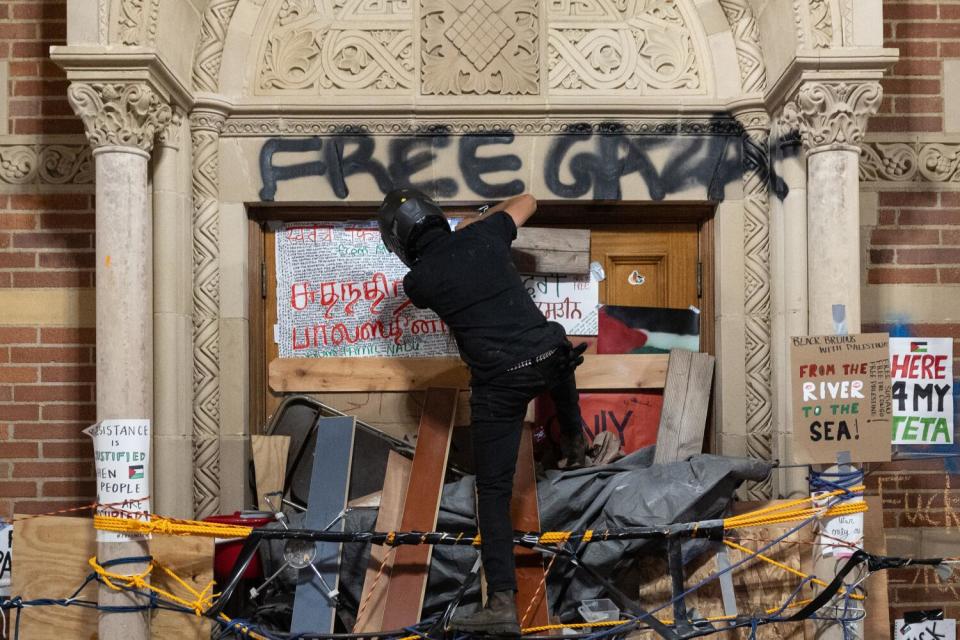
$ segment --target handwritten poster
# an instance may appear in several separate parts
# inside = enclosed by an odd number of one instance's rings
[[[548,321],[554,321],[562,325],[568,335],[589,336],[598,334],[599,283],[594,273],[579,275],[564,275],[560,274],[540,275],[524,275],[524,286]]]
[[[93,440],[98,504],[97,515],[144,520],[149,520],[150,504],[150,421],[145,419],[118,419],[114,420],[104,420],[84,430]],[[97,531],[97,542],[119,542],[144,538],[115,532]]]
[[[795,461],[803,463],[827,463],[835,461],[838,453],[848,451],[853,462],[889,461],[891,457],[890,435],[891,419],[888,335],[878,333],[837,336],[802,336],[792,338],[791,355],[791,373]]]
[[[402,279],[409,269],[383,245],[375,222],[321,224],[291,224],[278,231],[276,244],[278,324],[276,334],[280,357],[337,357],[388,356],[405,357],[455,356],[457,349],[448,328],[433,312],[416,308],[403,293]]]
[[[905,619],[897,619],[895,624],[896,640],[956,640],[956,619],[928,620],[906,624]]]
[[[954,444],[953,397],[953,338],[890,338],[890,366],[892,381],[893,416],[892,439],[893,444],[910,445]]]
[[[0,598],[9,597],[12,579],[12,567],[13,525],[0,520]]]

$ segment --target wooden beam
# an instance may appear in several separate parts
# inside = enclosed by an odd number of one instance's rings
[[[469,373],[459,358],[277,358],[270,363],[269,376],[271,389],[279,393],[392,391],[399,392],[425,389],[429,387],[467,388],[469,384]],[[576,370],[577,386],[581,391],[651,389],[663,388],[665,384],[668,358],[666,354],[634,354],[594,355],[587,354],[584,363]]]
[[[516,240],[511,245],[513,260],[519,272],[541,274],[549,273],[574,274],[589,274],[590,252],[590,231],[583,229],[536,228],[521,227],[518,231]]]
[[[516,574],[518,587],[516,603],[521,625],[525,627],[540,626],[549,624],[548,599],[545,581],[545,569],[541,553],[532,549],[515,547]],[[523,425],[523,429],[514,479],[511,507],[511,520],[514,529],[520,531],[540,531],[540,526],[533,441],[533,425],[528,423]]]
[[[263,511],[272,510],[269,504],[264,498],[266,494],[283,490],[290,442],[290,437],[282,435],[271,436],[251,435],[251,446],[256,482],[256,497],[259,509]],[[275,500],[275,506],[279,506],[279,500]]]

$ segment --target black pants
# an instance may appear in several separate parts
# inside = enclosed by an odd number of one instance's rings
[[[554,354],[543,361],[517,370],[504,373],[489,381],[471,384],[471,434],[475,460],[478,521],[481,538],[481,555],[489,592],[516,589],[515,566],[513,548],[513,529],[510,517],[512,490],[523,421],[529,401],[548,390],[555,406],[561,431],[566,434],[576,434],[581,428],[579,397],[573,372],[563,366],[570,348],[562,345]]]

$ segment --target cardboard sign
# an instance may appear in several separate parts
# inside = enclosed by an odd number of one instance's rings
[[[146,419],[116,419],[102,421],[82,431],[93,439],[98,502],[97,515],[136,519],[148,521],[150,517],[150,421]],[[119,542],[141,539],[148,537],[97,530],[97,542]]]
[[[597,315],[599,304],[599,282],[594,274],[574,275],[550,274],[546,275],[524,275],[524,286],[548,321],[553,321],[562,325],[568,335],[597,335],[598,320]]]
[[[12,557],[13,535],[13,524],[0,522],[0,598],[9,597],[12,578]]]
[[[956,640],[956,619],[930,620],[906,624],[904,619],[897,619],[895,624],[896,640]]]
[[[891,459],[890,433],[891,417],[888,336],[880,333],[838,336],[802,336],[792,338],[791,355],[791,372],[795,461],[802,463],[828,463],[836,461],[838,452],[849,451],[852,462],[887,461]]]
[[[892,381],[893,420],[892,439],[893,444],[906,445],[954,444],[953,387],[953,340],[949,338],[890,338],[890,366]]]

